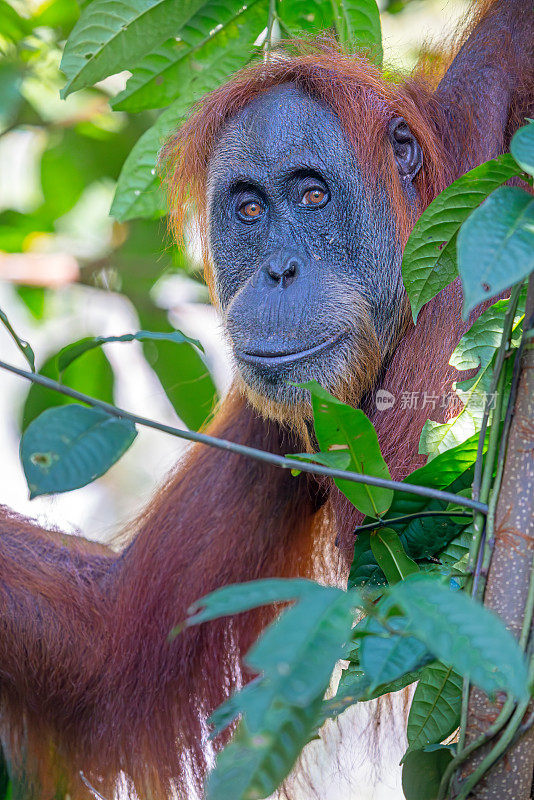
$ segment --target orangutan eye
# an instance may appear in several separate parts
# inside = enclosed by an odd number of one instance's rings
[[[251,221],[256,219],[262,215],[264,211],[262,204],[255,200],[251,200],[241,204],[238,209],[238,212],[241,217],[242,218],[248,221]]]
[[[301,202],[302,205],[321,207],[325,205],[329,198],[328,193],[323,189],[319,187],[312,187],[305,192],[302,197]]]

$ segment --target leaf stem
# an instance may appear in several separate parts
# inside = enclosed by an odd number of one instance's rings
[[[303,472],[400,491],[451,503],[486,514],[487,504],[451,493],[424,486],[326,467],[292,459],[195,431],[185,430],[158,422],[129,412],[118,407],[72,389],[38,373],[32,373],[0,360],[0,368],[15,374],[34,383],[47,387],[93,407],[101,408],[113,416],[130,420],[134,423],[161,431],[179,438],[218,448],[289,470],[297,469]]]
[[[356,527],[354,531],[354,535],[366,530],[371,530],[390,526],[394,524],[405,522],[415,519],[426,517],[453,516],[454,517],[472,517],[471,512],[465,511],[439,511],[431,510],[412,513],[393,518],[381,518],[369,523]]]
[[[506,353],[507,346],[513,326],[513,322],[522,284],[512,287],[512,289],[507,310],[505,316],[500,344],[497,352],[492,379],[485,406],[480,429],[473,482],[472,497],[475,501],[479,501],[481,497],[483,474],[483,468],[490,462],[489,453],[484,460],[484,447],[489,417],[491,409],[491,399],[496,390]],[[474,545],[478,554],[478,543],[482,534],[482,525],[483,521],[481,515],[475,515],[474,524],[475,533]],[[470,562],[474,568],[476,560],[476,555],[473,551],[470,555]],[[490,469],[493,470],[493,463]],[[484,502],[488,502],[486,497]]]

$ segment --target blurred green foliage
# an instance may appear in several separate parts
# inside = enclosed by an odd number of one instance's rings
[[[153,300],[152,289],[162,274],[183,271],[193,280],[201,280],[199,267],[169,242],[162,220],[137,220],[124,225],[107,217],[113,190],[125,161],[139,138],[154,121],[153,111],[129,115],[111,110],[108,100],[117,89],[116,82],[88,88],[64,101],[58,96],[65,79],[58,68],[66,39],[80,15],[80,6],[73,0],[46,0],[40,3],[10,3],[0,0],[0,158],[11,160],[24,135],[37,154],[29,159],[24,181],[30,188],[17,186],[13,196],[5,181],[0,194],[0,253],[72,253],[80,266],[80,282],[107,291],[119,291],[133,303],[142,327],[158,331],[172,331],[167,312]],[[203,358],[190,345],[165,342],[148,342],[143,345],[147,359],[180,417],[191,427],[199,428],[213,407],[216,397],[214,384]],[[113,372],[110,363],[99,353],[67,382],[73,387],[107,400],[113,399]],[[46,317],[47,297],[55,290],[36,285],[19,285],[16,291],[36,321]],[[58,401],[57,395],[32,387],[23,415],[24,427],[32,416]],[[54,353],[47,353],[41,360],[43,374],[49,375]],[[64,345],[70,340],[67,331]]]

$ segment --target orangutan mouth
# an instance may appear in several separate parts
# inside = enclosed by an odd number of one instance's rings
[[[237,356],[244,362],[252,365],[273,367],[274,366],[281,366],[299,361],[311,356],[313,356],[329,348],[338,343],[347,336],[347,332],[342,332],[309,348],[294,351],[276,352],[270,352],[266,350],[256,351],[240,351]]]

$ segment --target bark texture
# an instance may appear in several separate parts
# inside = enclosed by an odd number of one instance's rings
[[[495,530],[495,544],[485,594],[485,605],[499,615],[515,636],[519,638],[528,591],[534,551],[534,343],[531,338],[525,348],[522,360],[521,373],[507,451],[502,486],[497,506]],[[534,761],[534,726],[523,737],[486,775],[469,796],[474,800],[528,800],[531,796]],[[471,693],[469,705],[467,743],[479,737],[496,719],[502,706],[503,697],[492,703],[485,694],[475,689]],[[478,750],[462,769],[462,778],[471,774],[496,740]],[[530,279],[525,320],[530,320],[530,328],[534,315],[534,275]]]

